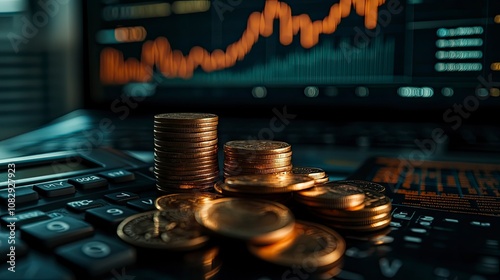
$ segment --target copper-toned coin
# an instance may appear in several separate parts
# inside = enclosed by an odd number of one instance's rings
[[[295,221],[294,234],[291,239],[285,239],[272,244],[263,246],[249,245],[250,252],[262,259],[272,263],[288,267],[301,266],[307,258],[309,264],[314,266],[314,268],[324,267],[337,262],[342,258],[346,248],[346,244],[344,238],[334,230],[325,226],[316,223],[299,220]]]
[[[170,209],[167,211],[162,211],[154,210],[133,215],[126,218],[120,223],[117,229],[117,235],[124,241],[138,247],[149,248],[175,250],[190,250],[201,247],[209,241],[209,236],[206,235],[203,228],[195,221],[193,212]]]
[[[292,173],[297,174],[307,175],[315,179],[320,179],[325,177],[326,176],[326,172],[323,169],[314,167],[308,167],[294,166],[292,170]]]
[[[255,174],[253,175],[239,175],[226,178],[224,182],[232,189],[242,190],[240,192],[257,193],[284,193],[304,190],[313,187],[315,183],[314,179],[306,175],[286,174],[285,175],[279,174]]]
[[[157,182],[156,185],[158,191],[162,193],[168,194],[177,193],[194,193],[199,192],[212,191],[214,183],[213,182],[205,184],[199,184],[193,185],[195,184],[172,183],[174,184],[163,183]]]
[[[391,220],[390,216],[389,218],[387,218],[387,219],[368,224],[355,225],[342,223],[327,221],[329,222],[325,222],[331,227],[334,228],[341,230],[358,231],[362,232],[375,231],[382,229],[386,227],[390,224]]]
[[[260,163],[272,164],[281,163],[291,163],[292,161],[292,157],[290,156],[286,157],[270,158],[255,157],[251,158],[243,157],[245,156],[239,157],[227,156],[227,154],[224,154],[224,162],[231,163],[247,163],[251,164]]]
[[[165,195],[156,198],[155,203],[155,207],[159,210],[177,209],[184,211],[191,211],[193,214],[200,207],[204,204],[216,199],[224,197],[216,193],[202,192],[197,193],[181,193]]]
[[[218,158],[218,154],[216,150],[201,152],[190,153],[186,151],[180,152],[166,152],[155,148],[154,150],[154,154],[155,158],[157,156],[169,159],[203,159],[205,160],[211,158]]]
[[[172,142],[172,146],[176,143],[191,142],[203,142],[212,141],[218,138],[218,136],[217,135],[211,136],[203,136],[187,138],[171,137],[167,137],[158,135],[154,135],[154,140],[158,141],[159,142]]]
[[[386,189],[385,186],[382,185],[374,182],[363,180],[340,180],[334,182],[341,183],[354,184],[365,190],[376,191],[374,192],[384,193]]]
[[[224,144],[224,151],[235,153],[243,152],[244,153],[250,152],[254,152],[258,154],[278,154],[292,151],[291,150],[291,145],[285,142],[280,141],[266,140],[232,140],[234,141],[229,141]]]
[[[218,130],[218,126],[217,124],[209,125],[195,126],[191,125],[178,125],[172,126],[174,125],[167,126],[155,123],[153,129],[154,133],[194,133],[213,132]]]
[[[344,209],[328,209],[319,207],[313,210],[324,215],[346,218],[350,218],[354,219],[359,218],[372,217],[380,214],[389,213],[392,209],[392,204],[390,199],[386,196],[377,192],[367,190],[365,193],[365,198],[363,203],[364,207],[361,209],[355,209],[351,211]]]
[[[338,184],[334,182],[327,182],[302,191],[297,192],[294,196],[296,200],[309,206],[326,208],[341,209],[355,207],[363,203],[365,198],[365,194],[363,190],[356,186],[348,184]]]
[[[202,132],[185,133],[175,132],[166,132],[154,130],[153,134],[156,138],[161,139],[161,138],[174,140],[177,139],[190,139],[204,137],[211,137],[216,138],[218,134],[217,130]]]
[[[219,176],[219,171],[217,170],[214,171],[212,170],[208,173],[195,173],[184,175],[170,175],[170,173],[166,172],[154,172],[156,178],[160,180],[167,181],[179,181],[183,182],[190,181],[195,181],[208,179],[211,180]]]
[[[193,148],[205,148],[209,147],[215,149],[216,149],[218,141],[217,137],[216,139],[210,140],[208,141],[192,142],[183,141],[181,142],[163,141],[155,139],[154,140],[154,146],[159,149],[162,150],[163,148],[170,149],[174,148],[178,149]]]
[[[253,151],[246,151],[235,153],[232,152],[228,150],[223,150],[224,152],[224,158],[251,161],[267,160],[271,160],[283,158],[291,158],[292,156],[292,151],[280,153],[270,154],[256,153]]]
[[[171,113],[166,113],[158,114],[154,116],[154,121],[162,123],[197,123],[218,122],[218,116],[214,114],[209,113],[191,112],[173,112]]]
[[[325,183],[329,181],[329,177],[328,176],[324,176],[326,177],[320,178],[315,179],[315,183],[317,184],[321,184]]]
[[[293,231],[295,219],[291,210],[282,204],[266,200],[255,199],[251,200],[243,198],[227,197],[214,200],[204,205],[195,213],[195,217],[198,222],[207,229],[216,234],[232,238],[239,239],[258,244],[268,244],[276,242],[287,236]]]
[[[258,171],[262,170],[277,169],[282,168],[286,170],[284,171],[291,171],[292,167],[291,163],[279,164],[250,164],[234,163],[230,163],[224,162],[223,165],[224,168],[230,170],[234,170],[240,168],[244,169],[251,172],[253,170]]]
[[[260,169],[252,168],[253,169],[241,167],[229,168],[225,166],[224,169],[226,172],[240,171],[243,173],[250,174],[270,174],[284,172],[293,170],[291,165],[283,167],[268,168],[264,168]]]

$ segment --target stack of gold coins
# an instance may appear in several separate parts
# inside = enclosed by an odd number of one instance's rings
[[[285,142],[268,140],[235,140],[224,143],[224,170],[223,174],[225,178],[237,175],[262,174],[289,173],[292,169],[292,154],[291,145]]]
[[[154,116],[154,167],[153,171],[155,175],[158,190],[169,192],[174,192],[208,190],[212,188],[214,183],[220,179],[218,159],[218,115],[207,113],[180,113],[169,113],[159,114]]]
[[[347,181],[331,181],[326,183],[320,184],[308,189],[294,193],[294,199],[298,202],[306,207],[315,217],[320,219],[322,223],[339,230],[349,232],[370,232],[385,228],[390,224],[391,218],[390,212],[392,208],[391,200],[384,194],[385,188],[381,185],[371,182],[360,180],[351,180]]]
[[[311,167],[293,166],[292,171],[293,174],[297,174],[306,175],[315,179],[315,184],[319,184],[324,183],[329,181],[329,177],[323,169],[316,167]]]

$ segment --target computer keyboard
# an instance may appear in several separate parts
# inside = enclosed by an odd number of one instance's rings
[[[267,263],[250,254],[243,243],[223,239],[215,239],[204,247],[186,251],[173,251],[138,247],[123,241],[117,236],[117,227],[126,217],[155,209],[154,199],[166,194],[157,190],[150,164],[144,163],[112,149],[97,149],[85,154],[67,152],[3,161],[2,166],[11,161],[15,162],[19,172],[26,166],[54,165],[62,160],[85,158],[88,162],[85,166],[71,171],[55,173],[49,169],[42,175],[32,179],[19,180],[15,190],[16,196],[15,207],[9,206],[8,185],[2,185],[0,192],[1,252],[0,279],[222,279],[247,279],[255,280],[278,279],[313,279],[314,271],[307,263],[299,267],[284,267]],[[324,279],[498,279],[500,259],[500,221],[498,208],[486,216],[471,212],[435,210],[420,206],[412,206],[393,199],[390,226],[376,231],[354,232],[335,228],[345,239],[347,246],[340,270],[337,275]],[[325,224],[292,199],[285,203],[293,211],[295,218]],[[373,178],[384,162],[380,161],[377,165],[366,165],[353,175],[353,179]],[[397,193],[390,188],[390,184],[383,183],[389,197],[394,198]],[[498,196],[485,193],[483,200],[488,198],[498,202]],[[24,165],[36,161],[35,165]],[[9,243],[13,238],[16,243]]]

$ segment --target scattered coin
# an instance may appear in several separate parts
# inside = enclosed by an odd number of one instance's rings
[[[214,233],[223,236],[242,240],[258,244],[268,244],[273,243],[287,236],[293,231],[294,227],[295,219],[290,209],[283,205],[272,201],[264,200],[251,200],[243,198],[227,197],[214,200],[202,206],[195,214],[195,218],[199,224]]]
[[[124,241],[135,246],[143,248],[148,248],[174,250],[189,250],[201,247],[209,241],[209,236],[205,233],[203,228],[194,220],[194,213],[190,212],[170,209],[167,211],[154,210],[132,215],[123,220],[119,225],[117,229],[117,235]]]
[[[336,263],[342,258],[346,249],[346,244],[344,238],[334,230],[320,224],[301,220],[295,220],[294,233],[287,238],[272,244],[261,246],[253,244],[248,245],[250,252],[262,259],[275,264],[290,267],[299,266],[303,265],[304,260],[307,260],[308,266],[312,269],[316,270]]]

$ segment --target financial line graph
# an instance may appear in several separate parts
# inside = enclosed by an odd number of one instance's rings
[[[328,15],[322,19],[313,22],[308,14],[293,15],[292,9],[287,3],[276,0],[267,0],[262,12],[254,12],[248,17],[247,26],[239,39],[227,46],[225,50],[219,49],[210,51],[199,46],[193,46],[185,56],[180,50],[172,48],[168,39],[164,37],[159,37],[152,41],[143,42],[140,60],[133,57],[125,59],[123,53],[115,48],[107,47],[102,50],[100,56],[100,80],[105,84],[124,84],[130,82],[147,82],[151,80],[154,68],[167,78],[179,78],[188,79],[192,77],[195,70],[199,68],[208,73],[229,68],[233,66],[239,61],[243,60],[261,37],[270,37],[274,32],[274,21],[278,19],[279,27],[279,43],[285,46],[290,45],[293,41],[296,35],[299,35],[300,45],[305,49],[309,49],[317,45],[321,34],[329,35],[335,32],[342,19],[351,14],[352,7],[358,16],[364,16],[364,26],[370,30],[376,27],[378,15],[378,8],[385,3],[385,0],[342,0],[331,5]]]

